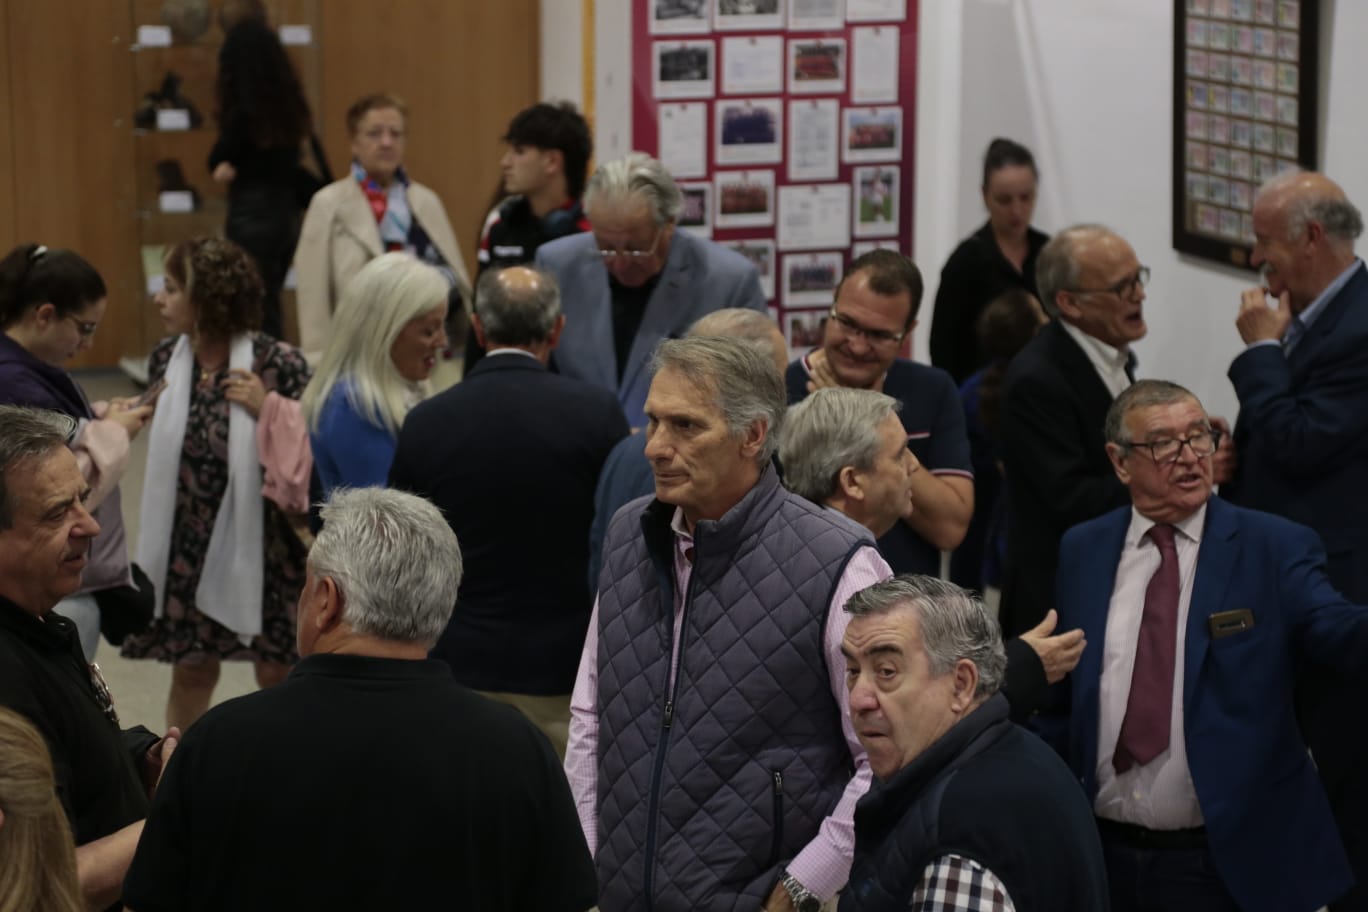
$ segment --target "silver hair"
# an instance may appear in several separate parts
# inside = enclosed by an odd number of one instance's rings
[[[390,355],[394,342],[409,322],[447,304],[449,287],[441,272],[406,253],[390,252],[368,261],[347,285],[333,317],[330,337],[316,371],[301,397],[301,410],[311,430],[317,432],[328,401],[337,383],[346,383],[347,395],[356,409],[372,424],[397,435],[410,408],[432,391],[427,380],[416,384],[403,378]]]
[[[887,416],[896,414],[899,402],[884,394],[868,390],[834,387],[817,390],[788,410],[779,447],[779,458],[784,470],[785,483],[794,492],[815,503],[824,503],[839,490],[839,474],[846,465],[865,470],[872,467],[879,454],[880,442],[878,428]]]
[[[675,181],[660,161],[645,153],[634,151],[618,159],[600,164],[588,182],[584,197],[584,207],[587,214],[601,204],[612,205],[629,200],[641,200],[649,205],[656,225],[677,222],[682,203],[682,196]]]
[[[1036,281],[1042,305],[1051,318],[1058,318],[1059,312],[1056,297],[1058,292],[1078,288],[1082,266],[1077,255],[1077,248],[1080,241],[1106,234],[1114,234],[1109,228],[1097,223],[1084,223],[1071,226],[1059,232],[1042,249],[1036,261]]]
[[[433,645],[447,626],[454,607],[463,569],[462,554],[454,532],[435,506],[414,494],[383,488],[336,489],[321,511],[323,524],[307,559],[315,578],[333,578],[342,596],[342,620],[356,632],[388,641]]]
[[[776,450],[786,408],[786,392],[783,378],[775,362],[761,354],[753,344],[732,338],[707,336],[696,336],[688,338],[663,340],[657,347],[653,361],[653,374],[668,369],[678,373],[700,389],[712,391],[732,436],[743,436],[756,420],[766,425],[766,434],[756,463],[763,468]]]
[[[762,353],[777,365],[787,365],[787,349],[783,342],[777,324],[766,313],[746,308],[724,308],[705,315],[689,327],[685,336],[723,336],[740,339],[755,345]]]
[[[1321,225],[1329,237],[1343,243],[1351,243],[1363,233],[1364,225],[1360,210],[1341,195],[1304,192],[1292,192],[1283,212],[1287,240],[1296,240],[1302,237],[1309,223],[1315,222]],[[1267,194],[1290,189],[1303,178],[1306,172],[1300,169],[1292,169],[1276,175],[1263,183],[1256,192],[1255,202]]]
[[[536,282],[510,289],[504,277],[507,270],[488,270],[479,278],[474,307],[483,330],[487,346],[523,346],[547,341],[561,312],[561,302],[559,286],[552,274],[527,266],[516,266],[509,269],[525,269],[536,276]]]
[[[75,434],[77,423],[71,416],[51,410],[13,405],[0,405],[0,531],[9,529],[13,522],[13,512],[9,497],[7,477],[10,470],[31,460],[45,456],[58,448],[66,446]]]
[[[1126,423],[1127,416],[1132,412],[1142,408],[1167,405],[1188,400],[1198,402],[1197,397],[1189,390],[1173,382],[1154,379],[1145,379],[1134,382],[1114,400],[1107,413],[1104,426],[1105,440],[1127,449],[1133,444]]]
[[[940,676],[951,672],[960,659],[969,659],[975,666],[979,675],[975,698],[988,698],[1001,690],[1006,664],[1006,657],[999,624],[980,598],[952,583],[924,575],[900,575],[858,591],[846,604],[845,611],[856,617],[884,614],[903,607],[913,610],[918,617],[921,638],[933,675]]]

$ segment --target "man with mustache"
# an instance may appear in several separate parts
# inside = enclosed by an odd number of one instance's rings
[[[180,730],[172,728],[163,742],[141,727],[121,732],[108,691],[95,665],[86,665],[73,623],[51,611],[61,599],[79,589],[91,542],[101,529],[84,505],[90,490],[66,441],[75,432],[75,420],[56,412],[0,405],[0,704],[25,716],[42,733],[52,755],[58,793],[76,844],[77,874],[89,907],[104,908],[118,902],[127,870],[143,828],[150,795],[179,738]]]
[[[1222,495],[1235,503],[1281,515],[1314,529],[1325,543],[1329,580],[1351,600],[1368,603],[1368,512],[1347,503],[1368,488],[1368,272],[1352,248],[1363,227],[1363,218],[1338,185],[1322,174],[1293,171],[1270,180],[1256,195],[1253,216],[1255,236],[1251,264],[1260,267],[1265,285],[1244,290],[1236,325],[1247,347],[1233,362],[1228,372],[1241,406],[1234,441],[1241,461],[1232,484],[1222,486]],[[1338,912],[1368,909],[1368,729],[1343,723],[1363,711],[1357,692],[1332,673],[1313,664],[1299,681],[1300,721],[1329,796],[1356,875],[1357,887],[1331,908]]]
[[[900,400],[898,414],[914,464],[927,470],[912,474],[911,496],[918,506],[882,534],[877,545],[894,572],[939,575],[941,551],[955,549],[964,538],[973,510],[973,474],[963,412],[953,380],[945,371],[898,357],[907,335],[914,329],[923,293],[923,280],[916,265],[895,250],[877,249],[854,260],[839,283],[819,348],[790,364],[785,377],[789,404],[796,404],[816,389],[835,386],[881,392]]]

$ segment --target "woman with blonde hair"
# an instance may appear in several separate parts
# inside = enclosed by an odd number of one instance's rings
[[[77,879],[74,844],[65,813],[57,797],[54,770],[47,748],[37,730],[22,716],[0,706],[0,912],[82,912],[86,908]]]
[[[307,425],[315,464],[325,495],[340,486],[353,487],[385,485],[401,425],[408,412],[431,392],[429,378],[447,341],[444,327],[447,313],[448,284],[439,271],[406,253],[387,253],[367,263],[347,286],[334,318],[331,337],[311,381],[300,400]]]

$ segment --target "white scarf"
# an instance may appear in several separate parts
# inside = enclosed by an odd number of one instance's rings
[[[262,631],[263,539],[264,535],[261,473],[256,443],[256,421],[243,407],[230,403],[227,488],[217,511],[195,596],[197,610],[228,628],[247,644]],[[188,335],[179,337],[164,374],[167,384],[151,422],[136,560],[154,584],[156,617],[164,616],[166,579],[180,465],[194,383],[194,357]],[[253,356],[252,339],[245,333],[233,338],[228,367],[251,371]]]

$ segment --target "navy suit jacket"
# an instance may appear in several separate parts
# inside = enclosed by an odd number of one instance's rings
[[[1350,884],[1350,870],[1325,796],[1297,727],[1293,696],[1296,665],[1306,657],[1368,675],[1368,608],[1351,604],[1327,581],[1323,548],[1313,531],[1278,517],[1234,507],[1214,497],[1208,503],[1185,636],[1184,734],[1189,766],[1218,873],[1233,899],[1248,912],[1310,912],[1343,893]],[[1097,791],[1099,689],[1108,612],[1124,538],[1133,513],[1127,506],[1069,530],[1061,545],[1058,581],[1060,629],[1082,628],[1090,645],[1071,677],[1071,711],[1066,757],[1092,801]],[[1252,629],[1213,639],[1209,625],[1211,614],[1241,609],[1253,612]]]
[[[448,661],[459,682],[478,690],[550,695],[568,694],[572,689],[592,603],[586,573],[595,484],[609,451],[629,430],[614,397],[600,388],[551,373],[533,357],[511,353],[484,356],[464,381],[413,408],[402,427],[389,477],[390,486],[423,495],[442,510],[462,546],[465,569],[454,614],[431,655]]]
[[[681,337],[696,319],[720,309],[740,307],[765,312],[766,302],[755,267],[749,260],[726,248],[676,228],[664,267],[650,297],[619,382],[614,342],[611,295],[608,273],[597,251],[597,242],[590,233],[567,236],[538,248],[536,266],[553,274],[559,283],[566,322],[553,363],[560,373],[614,391],[631,426],[645,426],[644,405],[651,381],[650,360],[657,344],[663,339]]]

